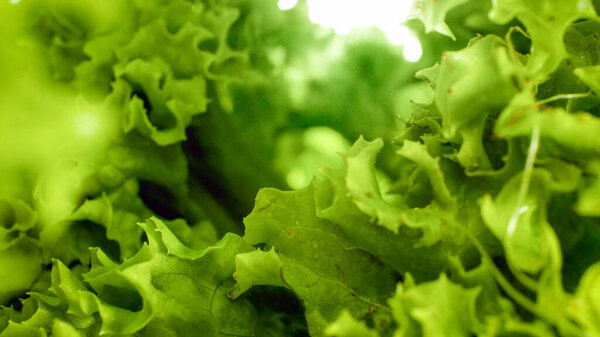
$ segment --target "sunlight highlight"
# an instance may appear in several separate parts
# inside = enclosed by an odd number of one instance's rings
[[[403,55],[406,60],[410,62],[415,62],[419,61],[423,53],[422,47],[420,42],[418,38],[411,34],[408,35],[404,44]]]
[[[99,119],[97,115],[88,111],[86,111],[81,113],[74,115],[73,125],[75,133],[84,136],[93,136],[99,133],[100,126]]]
[[[387,38],[392,44],[404,47],[404,56],[407,61],[412,62],[418,61],[422,55],[422,48],[420,42],[407,28],[402,25],[408,18],[413,1],[383,0],[307,0],[309,8],[309,18],[312,22],[320,25],[325,28],[333,29],[339,36],[344,36],[350,33],[354,28],[365,27],[376,27],[385,33]]]
[[[284,11],[289,10],[295,7],[298,1],[296,0],[279,0],[278,5],[279,9]]]

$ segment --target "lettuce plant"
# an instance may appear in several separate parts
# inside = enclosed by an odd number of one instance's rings
[[[410,66],[376,36],[346,45],[347,55],[322,61],[332,67],[324,76],[309,61],[338,39],[305,21],[306,3],[289,12],[278,11],[275,1],[223,0],[42,1],[0,4],[0,69],[6,80],[0,85],[0,146],[3,150],[0,177],[0,336],[428,336],[600,336],[600,142],[600,27],[597,4],[587,0],[461,0],[415,1],[410,26],[420,33],[429,53],[411,79],[405,78]],[[287,191],[286,178],[306,175],[313,160],[326,163],[306,186]],[[305,82],[289,77],[299,69],[305,71]],[[346,148],[334,166],[331,152]],[[394,99],[408,100],[394,108]]]

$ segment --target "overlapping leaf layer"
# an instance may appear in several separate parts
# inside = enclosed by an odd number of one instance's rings
[[[471,32],[472,38],[462,49],[445,51],[436,64],[414,74],[430,87],[413,84],[418,97],[432,97],[430,102],[411,101],[411,111],[391,126],[381,102],[390,103],[399,72],[376,68],[386,63],[388,49],[370,49],[379,64],[359,53],[347,63],[376,70],[341,75],[369,89],[357,92],[341,84],[337,93],[351,98],[335,107],[345,111],[327,121],[343,120],[350,101],[367,106],[365,92],[373,95],[373,117],[363,126],[359,117],[351,117],[336,131],[314,127],[315,114],[329,101],[327,89],[304,88],[309,94],[326,93],[315,102],[297,92],[289,70],[301,63],[303,43],[324,43],[314,27],[305,23],[290,31],[282,28],[297,16],[280,13],[273,1],[198,1],[170,0],[93,2],[80,0],[3,3],[0,59],[7,82],[0,85],[0,133],[18,135],[0,140],[7,163],[0,168],[0,337],[21,336],[429,336],[600,336],[600,97],[600,26],[595,5],[589,0],[499,0],[483,5],[474,0],[416,1],[412,16],[423,21],[422,31],[442,33],[458,41]],[[297,190],[261,189],[240,233],[236,217],[258,185],[284,186],[283,180]],[[312,159],[334,163],[333,152],[341,150],[341,164],[322,167],[309,183],[305,178]],[[342,136],[368,134],[348,146]],[[478,35],[482,26],[506,35]]]

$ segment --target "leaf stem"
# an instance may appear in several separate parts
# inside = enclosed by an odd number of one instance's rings
[[[526,160],[526,164],[524,169],[516,205],[513,213],[509,221],[507,229],[506,238],[507,244],[510,244],[514,238],[514,233],[517,228],[519,217],[529,209],[529,208],[525,203],[529,189],[535,161],[539,147],[540,137],[540,129],[539,125],[534,125],[532,133],[531,140]],[[511,261],[511,256],[510,257],[507,251],[507,261],[509,269],[517,279],[521,283],[531,290],[536,291],[538,286],[536,281],[528,276],[516,267]]]
[[[547,98],[536,102],[536,105],[541,105],[549,103],[555,101],[565,99],[583,98],[591,95],[591,91],[586,93],[579,93],[565,94],[561,94],[553,96]]]

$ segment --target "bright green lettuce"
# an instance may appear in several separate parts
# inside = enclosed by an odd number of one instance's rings
[[[306,1],[289,11],[279,11],[275,0],[161,0],[91,3],[82,0],[24,1],[0,4],[0,106],[0,336],[406,336],[599,336],[600,186],[600,73],[598,4],[587,0],[414,1],[413,21],[406,24],[422,39],[425,56],[412,66],[379,33],[365,28],[343,39],[308,22]]]
[[[91,249],[92,262],[90,271],[80,275],[68,268],[59,260],[54,260],[52,271],[52,283],[49,294],[33,293],[29,302],[37,302],[31,317],[22,317],[17,323],[23,328],[43,328],[54,331],[52,320],[37,319],[43,309],[53,311],[53,316],[66,321],[61,323],[67,330],[70,324],[85,332],[112,335],[189,335],[200,334],[207,335],[226,334],[253,335],[257,325],[256,314],[251,305],[245,300],[231,302],[225,295],[233,283],[234,259],[236,254],[253,249],[237,235],[228,235],[214,245],[203,250],[197,250],[185,247],[162,221],[153,218],[140,225],[145,230],[149,243],[144,245],[133,257],[120,264],[114,262],[100,249]],[[208,275],[205,270],[212,270]]]
[[[524,25],[531,40],[531,54],[527,63],[527,69],[525,73],[529,77],[543,81],[549,74],[553,72],[565,56],[565,49],[563,41],[563,37],[568,26],[578,19],[595,17],[596,13],[590,0],[557,2],[533,0],[529,1],[498,0],[494,2],[494,6],[490,14],[492,20],[502,24],[507,23],[515,17]]]
[[[425,31],[428,33],[432,31],[436,31],[440,33],[448,36],[454,39],[456,39],[454,35],[448,26],[445,21],[446,19],[447,12],[455,7],[459,6],[468,0],[449,0],[435,1],[419,0],[414,2],[411,15],[412,18],[418,18],[422,20],[425,26]]]
[[[265,251],[257,251],[245,254],[241,254],[236,257],[236,284],[229,296],[236,298],[248,288],[257,285],[271,285],[289,287],[303,301],[306,308],[306,318],[309,330],[312,334],[320,335],[327,324],[332,321],[345,309],[358,316],[364,316],[373,311],[381,310],[386,297],[391,294],[397,276],[392,269],[381,264],[370,254],[351,244],[336,223],[317,217],[314,198],[316,182],[298,191],[286,192],[264,189],[258,194],[255,209],[245,220],[246,230],[244,239],[251,244],[265,244]]]

